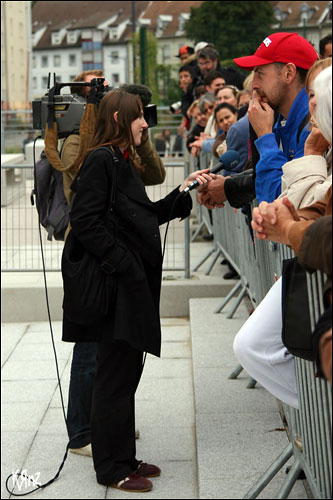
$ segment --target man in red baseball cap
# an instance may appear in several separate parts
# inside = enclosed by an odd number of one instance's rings
[[[308,97],[304,87],[307,71],[318,58],[316,51],[308,41],[296,33],[287,33],[274,33],[265,38],[254,55],[247,56],[234,59],[235,63],[243,69],[254,70],[254,76],[252,85],[253,93],[249,106],[248,115],[250,123],[258,138],[254,143],[260,157],[256,167],[255,183],[255,194],[259,202],[264,201],[272,202],[281,194],[281,185],[282,167],[286,162],[304,155],[304,143],[309,133],[307,126],[308,104]],[[246,191],[242,196],[236,185],[238,181],[236,176],[226,180],[219,175],[217,180],[210,182],[206,189],[206,193],[200,193],[198,200],[210,208],[227,200],[234,206],[242,206],[240,198],[244,198],[244,203],[250,201],[247,193],[254,190],[249,179]],[[279,116],[274,125],[274,112],[278,112]],[[237,202],[232,200],[233,193],[237,193]],[[239,185],[244,186],[244,178]]]
[[[175,57],[179,57],[183,64],[189,57],[189,56],[194,54],[194,48],[189,46],[188,46],[185,45],[180,48],[177,56]]]
[[[283,33],[275,33],[265,38],[257,50],[254,55],[242,57],[234,59],[234,62],[243,69],[252,70],[257,66],[265,65],[273,63],[292,63],[297,67],[308,70],[318,58],[318,56],[314,48],[307,40],[296,33]]]
[[[253,93],[248,112],[249,120],[258,137],[254,143],[260,155],[260,159],[256,167],[256,194],[258,201],[267,201],[271,202],[278,197],[281,191],[282,165],[290,160],[304,155],[304,143],[308,133],[307,129],[299,134],[299,128],[308,113],[308,98],[304,87],[304,83],[307,71],[318,58],[316,51],[308,41],[296,33],[275,33],[265,38],[254,55],[234,59],[235,63],[243,69],[254,70],[254,76],[252,84]],[[280,115],[274,126],[274,111],[278,111]]]

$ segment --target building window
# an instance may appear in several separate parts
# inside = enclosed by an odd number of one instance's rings
[[[61,42],[61,37],[59,33],[52,33],[51,38],[52,45],[59,45]]]
[[[119,63],[119,52],[117,51],[112,51],[111,54],[111,62],[112,64],[116,64]]]
[[[83,42],[82,43],[82,51],[92,51],[93,49],[93,42],[91,41],[85,41]]]
[[[94,67],[94,64],[92,63],[84,63],[83,61],[83,69],[84,71],[96,69]]]
[[[93,36],[93,41],[96,42],[100,42],[101,44],[102,40],[102,32],[100,31],[94,31]]]
[[[76,54],[69,54],[69,66],[76,66]]]
[[[37,79],[38,78],[34,77],[32,79],[32,87],[33,89],[37,89]]]
[[[32,58],[32,68],[35,69],[36,67],[36,56],[33,55]]]
[[[119,83],[119,74],[112,74],[112,80],[114,85]]]
[[[42,77],[42,88],[45,89],[47,88],[48,82],[48,77]]]
[[[170,45],[164,45],[162,48],[162,60],[163,58],[162,64],[164,64],[166,60],[170,59]]]
[[[98,31],[90,32],[87,31],[82,34],[82,56],[83,70],[102,69],[103,56],[102,55],[102,32]]]
[[[53,58],[53,63],[54,67],[60,67],[61,65],[61,56],[59,55],[54,55]]]
[[[93,33],[92,35],[92,31],[88,30],[82,32],[82,40],[88,39],[92,39]]]
[[[41,58],[41,67],[43,68],[48,67],[48,56],[44,55]]]
[[[67,33],[67,40],[68,44],[73,44],[77,42],[77,32],[75,31],[71,31]]]
[[[101,62],[102,64],[102,53],[101,51],[98,51],[94,52],[94,63],[100,64]]]
[[[83,63],[89,62],[93,62],[93,52],[85,52],[83,53],[82,54],[82,59]]]
[[[114,28],[110,28],[109,34],[109,38],[112,40],[117,39],[118,37],[118,28],[116,27],[112,27]]]

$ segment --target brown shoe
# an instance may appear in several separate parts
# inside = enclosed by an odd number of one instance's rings
[[[123,491],[130,492],[147,492],[151,490],[153,485],[149,480],[141,476],[136,473],[133,473],[117,483],[111,485],[112,487]]]
[[[135,472],[141,476],[144,477],[156,477],[160,476],[161,470],[158,466],[150,464],[145,463],[141,461],[138,467]]]

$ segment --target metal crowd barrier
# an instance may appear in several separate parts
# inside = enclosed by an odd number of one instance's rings
[[[1,166],[1,171],[6,177],[7,181],[3,190],[1,200],[1,265],[2,271],[11,272],[25,271],[30,272],[43,270],[43,265],[39,232],[38,216],[36,207],[31,205],[31,192],[33,188],[33,169],[32,165],[19,164]],[[183,271],[186,278],[190,276],[189,261],[189,239],[190,235],[189,222],[188,218],[181,222],[177,220],[171,221],[169,228],[163,266],[163,271]],[[165,160],[167,175],[163,184],[146,188],[151,200],[157,200],[164,196],[183,180],[187,175],[189,165],[182,158]],[[41,227],[43,253],[46,271],[59,271],[61,267],[61,258],[63,246],[63,241],[48,241],[46,231]],[[166,223],[161,228],[161,238],[163,242],[166,227]]]
[[[331,439],[332,417],[332,388],[325,380],[316,377],[316,369],[314,363],[296,357],[296,373],[300,404],[299,410],[283,405],[288,425],[289,444],[268,468],[263,475],[246,494],[244,498],[256,498],[288,460],[293,457],[295,461],[275,498],[287,498],[297,478],[303,470],[309,486],[315,498],[326,499],[332,496],[332,456]],[[256,308],[281,273],[283,259],[291,257],[294,253],[286,246],[266,241],[254,239],[245,215],[240,209],[236,210],[226,203],[224,207],[214,209],[212,229],[214,234],[214,242],[211,250],[195,268],[196,271],[208,258],[213,259],[206,274],[209,274],[219,255],[224,256],[240,274],[240,280],[215,312],[219,313],[236,294],[238,294],[228,318],[232,318],[243,297],[246,293]],[[312,329],[324,310],[322,297],[324,276],[319,272],[307,275]],[[236,378],[242,369],[240,365],[229,378]],[[199,216],[208,209],[198,206]],[[254,387],[253,378],[248,387]],[[299,437],[302,443],[300,450]]]

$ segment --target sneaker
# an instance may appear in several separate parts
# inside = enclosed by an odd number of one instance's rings
[[[153,485],[149,480],[143,477],[136,473],[133,473],[117,483],[111,485],[111,487],[124,491],[129,492],[147,492],[151,490]]]
[[[146,477],[156,477],[160,476],[161,470],[158,466],[150,464],[144,463],[142,460],[135,472],[141,476]]]
[[[76,454],[89,457],[92,457],[92,450],[90,442],[89,444],[83,447],[79,448],[69,448],[70,452]]]
[[[203,238],[204,240],[208,241],[212,241],[214,239],[214,235],[212,234],[206,234],[208,235],[204,235]]]

